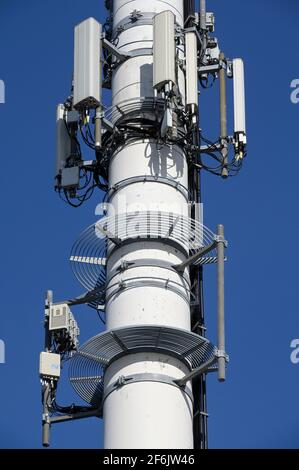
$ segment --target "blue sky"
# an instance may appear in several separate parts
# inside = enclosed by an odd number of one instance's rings
[[[214,375],[209,378],[208,391],[210,448],[299,448],[299,407],[298,403],[299,367],[290,362],[290,341],[299,336],[298,284],[296,239],[298,235],[298,146],[299,105],[290,102],[290,81],[299,77],[297,44],[299,39],[298,24],[299,5],[295,0],[229,0],[218,2],[210,0],[207,7],[216,13],[217,35],[228,57],[244,57],[246,66],[247,110],[249,149],[244,169],[238,177],[227,181],[203,174],[205,223],[212,229],[219,223],[223,223],[230,243],[226,268],[227,347],[231,360],[226,384],[218,384]],[[0,0],[0,78],[6,83],[6,103],[0,106],[0,147],[3,176],[1,180],[1,284],[0,337],[6,343],[6,364],[0,366],[0,448],[39,448],[41,410],[38,371],[38,356],[43,347],[43,296],[46,289],[53,288],[56,300],[82,293],[73,276],[67,260],[72,243],[83,229],[95,221],[94,209],[100,198],[100,193],[79,210],[72,209],[60,201],[52,189],[55,152],[55,106],[67,96],[72,75],[74,26],[86,17],[93,16],[104,22],[105,13],[102,1],[57,0],[45,1]],[[102,446],[102,422],[95,419],[54,427],[52,435],[52,448],[93,448]],[[202,93],[202,125],[205,136],[212,139],[218,135],[218,98],[216,89]],[[215,340],[215,273],[211,267],[206,270],[206,312],[210,338]],[[82,332],[81,343],[100,330],[101,326],[94,311],[85,307],[75,311]],[[79,401],[65,382],[58,397],[64,403]]]

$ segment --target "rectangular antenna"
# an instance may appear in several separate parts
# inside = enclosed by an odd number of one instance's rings
[[[197,54],[198,50],[197,45],[197,36],[195,32],[187,32],[185,35],[185,44],[186,66],[186,105],[194,105],[198,106],[198,65]]]
[[[176,84],[176,58],[175,35],[175,15],[170,11],[165,11],[154,16],[154,31],[153,54],[153,85],[155,89],[159,90],[165,86],[168,83]]]
[[[200,27],[204,32],[206,29],[206,0],[200,0]]]
[[[74,69],[74,106],[76,109],[93,108],[99,107],[101,100],[101,81],[102,77],[100,59],[101,61],[101,40],[102,26],[93,18],[89,18],[76,26],[75,31]]]
[[[244,65],[243,60],[238,58],[233,60],[233,71],[234,93],[234,121],[235,133],[241,133],[246,134],[246,126],[245,103],[245,90],[244,69]]]
[[[67,160],[71,154],[71,139],[66,126],[65,119],[65,108],[63,104],[59,104],[57,107],[56,128],[56,156],[55,175],[56,179],[61,173],[61,172],[65,167]]]

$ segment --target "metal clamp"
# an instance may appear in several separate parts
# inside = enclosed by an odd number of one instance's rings
[[[228,242],[224,237],[219,235],[215,235],[214,240],[215,238],[215,242],[219,243],[223,243],[226,249],[228,246]]]
[[[164,184],[176,189],[187,199],[190,195],[189,190],[178,181],[169,178],[156,175],[143,175],[129,178],[125,180],[119,182],[109,188],[108,197],[109,201],[113,195],[118,191],[132,184],[139,183],[143,183],[150,182]]]
[[[132,11],[129,16],[130,16],[131,23],[132,21],[133,23],[137,21],[141,18],[143,17],[143,13],[139,10],[136,9]]]
[[[158,13],[154,12],[141,12],[135,9],[131,12],[129,16],[123,19],[118,23],[117,23],[113,29],[114,33],[113,38],[116,39],[119,35],[127,30],[137,26],[152,26],[154,16]],[[176,24],[176,28],[181,30],[180,24]]]
[[[121,262],[117,269],[116,270],[117,273],[122,273],[124,272],[131,267],[134,267],[135,263],[136,262],[130,262],[125,260],[121,260]]]
[[[224,358],[227,364],[228,362],[229,364],[229,355],[225,352],[227,351],[216,349],[215,352],[215,356],[218,358]]]
[[[42,416],[42,422],[46,424],[51,424],[51,421],[49,413],[43,413]]]
[[[153,18],[155,14],[156,13],[144,12],[139,12],[135,10],[131,12],[130,16],[127,17],[120,21],[114,28],[114,39],[116,39],[120,34],[129,29],[136,26],[141,26],[152,25],[153,23]]]
[[[122,387],[132,380],[132,378],[130,377],[120,376],[117,381],[116,381],[114,385],[115,389],[121,388]]]
[[[107,285],[110,283],[113,278],[122,273],[130,269],[138,268],[151,267],[163,269],[172,271],[179,275],[186,283],[190,288],[190,283],[189,279],[185,277],[184,269],[182,272],[177,270],[175,266],[173,266],[171,262],[161,260],[149,259],[141,259],[137,260],[128,261],[124,260],[121,260],[120,264],[112,271],[106,281]]]
[[[120,376],[116,382],[107,387],[103,395],[102,403],[103,405],[105,401],[109,395],[123,387],[129,385],[136,383],[149,382],[153,382],[162,383],[168,385],[173,386],[177,388],[182,392],[186,394],[193,404],[193,397],[192,390],[188,387],[186,385],[182,386],[178,385],[177,380],[171,377],[165,375],[159,374],[155,374],[148,373],[144,374],[136,374],[128,377]]]
[[[108,286],[108,290],[113,290],[105,297],[106,304],[114,297],[125,290],[138,288],[143,287],[151,287],[165,289],[174,292],[184,300],[189,306],[191,292],[189,286],[182,285],[175,281],[165,278],[159,278],[152,276],[143,276],[139,277],[129,278],[125,280],[122,280],[116,283],[111,286]]]

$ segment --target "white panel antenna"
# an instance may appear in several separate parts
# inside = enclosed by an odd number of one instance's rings
[[[186,66],[186,105],[194,105],[198,106],[198,61],[197,54],[198,50],[197,45],[197,36],[195,32],[187,32],[185,36],[185,44]]]
[[[153,71],[153,85],[158,91],[168,83],[176,84],[176,59],[175,36],[175,15],[170,11],[164,11],[154,17],[154,35],[153,54],[154,58]]]
[[[100,64],[101,54],[101,37],[102,25],[93,18],[89,18],[76,26],[75,31],[74,73],[74,106],[76,109],[89,108],[96,108],[100,105],[101,97],[101,68]]]
[[[246,134],[246,126],[245,103],[245,90],[244,69],[244,65],[243,60],[238,58],[233,60],[233,66],[234,98],[234,125],[236,134]]]

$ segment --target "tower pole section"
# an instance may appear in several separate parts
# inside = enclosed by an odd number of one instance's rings
[[[177,265],[186,259],[186,254],[176,247],[155,240],[137,241],[107,251],[107,287],[106,320],[108,331],[123,327],[145,325],[156,325],[191,330],[190,313],[190,299],[186,298],[186,283],[178,273],[165,269],[165,262]],[[141,380],[116,389],[106,397],[104,404],[104,448],[109,449],[121,448],[193,449],[193,418],[192,385],[188,383],[189,394],[167,382]],[[118,187],[109,200],[114,215],[144,211],[162,211],[188,216],[188,197],[175,185],[163,184],[162,179],[174,180],[182,187],[188,188],[188,166],[184,150],[176,144],[171,145],[160,142],[154,138],[137,137],[128,139],[125,144],[117,149],[111,158],[109,170],[109,186]],[[138,51],[137,55],[128,59],[114,69],[112,80],[112,99],[114,124],[119,117],[126,118],[126,112],[139,109],[139,121],[134,118],[134,126],[143,127],[145,119],[154,117],[155,111],[153,103],[155,96],[153,85],[153,56],[148,51],[153,48],[153,19],[155,15],[167,10],[173,12],[177,26],[184,27],[184,0],[174,0],[170,2],[154,0],[113,0],[113,39],[119,50],[125,52]],[[125,356],[117,360],[109,366],[105,374],[105,390],[109,389],[122,377],[147,374],[179,379],[188,372],[186,364],[167,354],[146,351]],[[177,67],[177,86],[181,101],[185,103],[185,77],[182,68]],[[120,261],[137,261],[136,267],[116,274]],[[140,281],[131,288],[114,292],[114,285],[129,282],[134,278]],[[175,281],[177,287],[175,291],[154,282],[158,279]],[[153,260],[153,266],[142,266],[142,260]],[[185,54],[181,46],[178,54]],[[133,21],[136,16],[142,21]],[[190,275],[186,268],[185,277]],[[143,282],[145,278],[153,282]],[[121,108],[122,114],[117,113]]]

